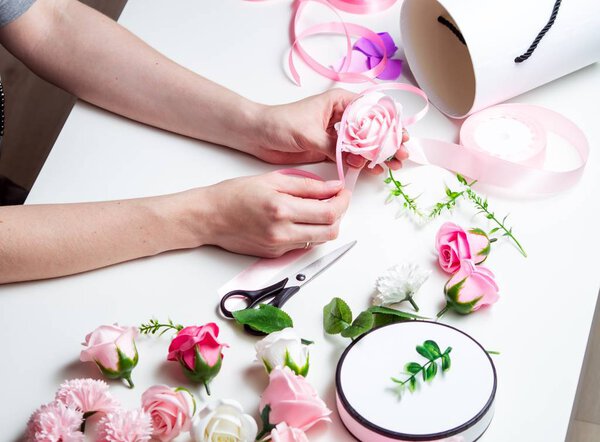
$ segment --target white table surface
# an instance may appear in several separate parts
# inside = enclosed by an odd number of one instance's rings
[[[487,264],[496,273],[502,297],[494,307],[463,318],[449,313],[444,320],[477,338],[486,348],[501,351],[494,359],[499,375],[496,416],[482,441],[561,441],[566,433],[599,288],[597,226],[600,213],[600,159],[597,150],[600,139],[600,66],[594,65],[512,100],[547,106],[574,120],[587,134],[591,147],[590,160],[581,181],[572,189],[551,197],[531,198],[489,190],[492,205],[498,213],[511,212],[511,222],[530,256],[525,260],[509,242],[496,243]],[[96,326],[113,322],[136,325],[154,316],[192,325],[216,320],[222,328],[222,339],[229,344],[221,373],[212,386],[214,397],[235,398],[254,414],[267,378],[254,360],[254,339],[216,316],[217,289],[254,260],[209,247],[201,249],[169,253],[75,276],[46,281],[10,285],[0,288],[1,357],[0,372],[1,389],[0,426],[3,440],[13,440],[21,434],[30,413],[40,404],[50,401],[60,382],[67,378],[98,375],[96,367],[78,362],[81,340]],[[230,177],[266,172],[275,168],[250,157],[222,148],[137,124],[80,102],[75,106],[26,203],[30,204],[104,200],[166,193],[209,184]],[[284,73],[290,7],[288,0],[257,3],[234,0],[129,0],[119,22],[160,50],[187,67],[257,101],[273,104],[295,100],[332,86],[298,63],[305,84],[295,87]],[[367,306],[377,274],[395,263],[413,261],[433,269],[433,274],[417,296],[423,314],[434,315],[443,305],[442,287],[446,278],[435,266],[433,243],[438,226],[448,218],[464,225],[485,225],[465,204],[456,214],[418,228],[406,218],[397,218],[398,204],[383,205],[388,191],[381,178],[361,176],[337,244],[356,238],[357,246],[286,305],[303,337],[314,339],[309,377],[331,408],[335,409],[333,380],[336,361],[347,343],[342,338],[325,336],[322,329],[322,307],[334,296],[344,297],[356,312]],[[141,393],[153,383],[185,384],[177,364],[165,362],[168,338],[139,340],[140,362],[133,374],[137,387],[132,391],[115,382],[111,391],[128,406],[137,406]],[[427,189],[423,204],[434,198],[451,174],[433,167],[407,167],[399,176],[412,184],[414,194]],[[458,126],[433,109],[425,119],[410,129],[412,135],[455,140]],[[390,10],[370,17],[346,17],[399,38],[399,3]],[[334,424],[310,430],[311,441],[352,441],[334,412]],[[322,56],[342,56],[343,44],[334,40],[313,41],[312,49]],[[307,15],[312,22],[330,18],[330,12],[316,8]],[[328,164],[305,167],[333,178],[334,166]],[[332,243],[314,252],[313,256],[334,247]]]

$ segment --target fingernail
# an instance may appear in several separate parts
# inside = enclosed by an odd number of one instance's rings
[[[341,181],[337,180],[332,180],[330,181],[326,181],[325,184],[327,188],[338,188],[342,185]]]
[[[346,161],[350,166],[357,167],[362,167],[363,163],[363,161],[360,157],[352,156],[348,156],[346,160]]]

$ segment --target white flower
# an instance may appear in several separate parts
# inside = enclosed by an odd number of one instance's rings
[[[256,421],[249,415],[244,413],[240,404],[233,400],[218,400],[208,404],[200,410],[191,430],[192,439],[196,442],[219,442],[223,441],[240,442],[253,442],[256,438],[258,430]]]
[[[307,345],[302,344],[301,340],[293,328],[287,328],[270,334],[255,344],[257,359],[263,363],[268,372],[277,367],[287,366],[297,374],[305,377],[309,368],[309,351]]]
[[[396,265],[386,270],[376,281],[376,288],[378,293],[373,297],[373,304],[380,306],[387,306],[401,302],[408,299],[418,312],[418,310],[413,303],[412,297],[419,289],[428,278],[432,271],[422,269],[421,267],[413,263]]]

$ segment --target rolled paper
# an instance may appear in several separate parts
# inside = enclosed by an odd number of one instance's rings
[[[428,95],[433,104],[450,117],[461,118],[484,108],[504,101],[600,60],[600,2],[596,0],[584,0],[560,2],[553,0],[522,1],[517,0],[404,0],[401,11],[400,26],[405,56],[418,84]]]

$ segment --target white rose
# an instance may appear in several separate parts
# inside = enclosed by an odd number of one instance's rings
[[[251,442],[255,441],[257,435],[258,429],[256,421],[249,415],[244,413],[240,404],[233,400],[218,400],[208,404],[198,412],[198,415],[193,424],[191,432],[192,437],[195,442],[219,442],[223,441],[240,442]]]
[[[298,375],[304,376],[308,373],[309,365],[309,351],[307,345],[302,344],[301,340],[293,328],[285,328],[283,330],[269,334],[255,345],[257,357],[257,359],[263,363],[268,372],[277,367],[287,366]]]

